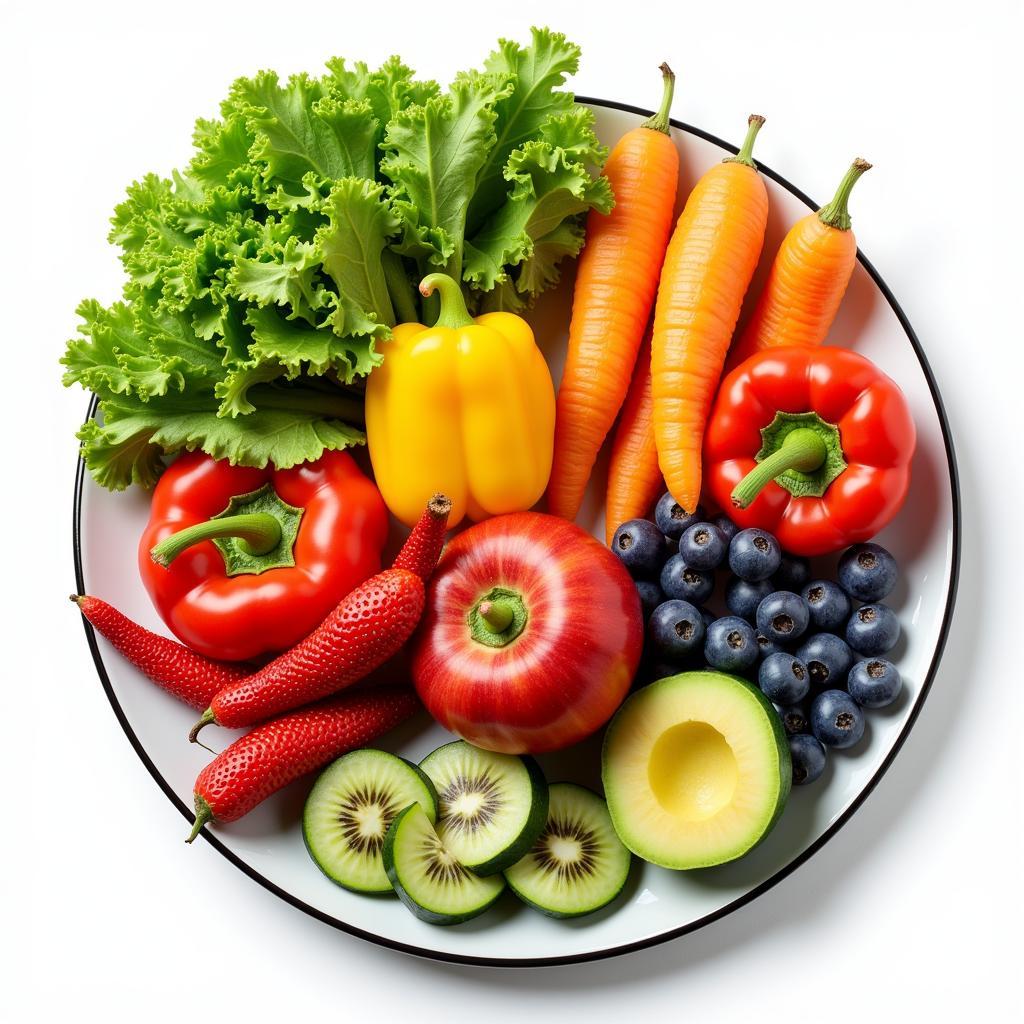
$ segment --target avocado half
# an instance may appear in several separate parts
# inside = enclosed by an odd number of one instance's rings
[[[712,671],[686,672],[654,682],[628,698],[612,720],[606,732],[602,756],[602,779],[613,826],[626,847],[646,861],[671,869],[691,869],[721,864],[743,856],[765,837],[781,814],[791,789],[792,772],[788,742],[778,714],[758,688],[740,678]]]

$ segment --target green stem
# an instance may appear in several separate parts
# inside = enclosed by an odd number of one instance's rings
[[[748,119],[748,130],[740,151],[733,157],[726,158],[724,162],[735,162],[743,164],[756,170],[756,165],[752,158],[753,146],[758,133],[765,121],[763,116],[753,113]]]
[[[750,505],[766,484],[788,470],[796,470],[807,473],[815,472],[824,464],[828,455],[828,447],[820,435],[814,430],[807,428],[800,428],[791,431],[778,449],[754,467],[732,491],[731,499],[735,506],[742,509]]]
[[[510,588],[496,586],[480,598],[479,602],[469,611],[468,622],[471,638],[482,645],[493,648],[501,648],[514,641],[525,629],[529,618],[528,611],[521,595]]]
[[[343,393],[331,394],[320,391],[295,388],[277,388],[266,386],[257,386],[249,390],[249,399],[259,409],[277,409],[293,412],[307,412],[316,413],[329,418],[339,419],[354,425],[362,426],[365,421],[363,402]]]
[[[431,296],[435,290],[439,293],[441,306],[440,311],[434,326],[439,327],[456,329],[470,325],[473,321],[469,314],[460,285],[448,274],[434,273],[425,277],[420,284],[419,291],[425,298]]]
[[[198,733],[207,725],[216,722],[215,714],[211,708],[207,708],[203,713],[199,720],[194,724],[190,730],[188,737],[190,743],[198,743]]]
[[[642,123],[642,127],[670,135],[670,112],[674,94],[675,76],[666,61],[659,66],[663,77],[663,94],[661,104],[657,112]]]
[[[411,284],[405,272],[401,256],[386,248],[382,254],[382,263],[388,291],[399,323],[415,323],[418,317],[415,304],[411,294]]]
[[[872,165],[861,158],[856,158],[840,183],[831,202],[818,211],[819,218],[825,225],[844,231],[851,229],[851,220],[848,210],[848,201],[854,185],[863,173],[870,169]]]
[[[202,829],[204,825],[213,819],[213,813],[207,801],[199,795],[195,795],[194,800],[196,810],[195,821],[192,831],[185,841],[191,844]]]
[[[477,610],[485,626],[493,633],[500,633],[506,630],[514,619],[514,609],[508,600],[497,599],[493,601],[482,601]]]
[[[270,513],[257,512],[212,519],[183,529],[162,540],[151,549],[150,554],[156,563],[166,568],[186,549],[198,543],[216,538],[230,537],[239,538],[239,546],[246,554],[261,555],[270,552],[281,543],[282,531],[280,522]]]

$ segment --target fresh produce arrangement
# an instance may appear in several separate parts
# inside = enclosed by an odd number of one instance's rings
[[[224,830],[282,788],[306,778],[301,838],[328,891],[394,896],[424,923],[457,926],[514,897],[550,919],[577,918],[623,905],[634,858],[671,871],[707,870],[744,856],[771,834],[796,786],[825,785],[835,757],[856,756],[874,713],[901,699],[897,559],[874,538],[898,515],[908,492],[917,431],[899,385],[855,348],[858,338],[829,336],[858,258],[848,205],[854,185],[871,164],[854,160],[830,204],[792,224],[777,253],[763,255],[770,195],[752,154],[764,117],[750,115],[743,144],[680,195],[680,148],[670,120],[676,76],[662,63],[660,109],[605,148],[594,132],[594,114],[563,87],[580,50],[559,33],[534,28],[529,46],[503,40],[479,69],[459,73],[447,88],[420,79],[396,56],[376,70],[335,58],[321,77],[264,72],[234,82],[216,120],[197,121],[192,159],[183,170],[133,183],[112,221],[128,280],[118,303],[83,302],[81,336],[67,344],[64,379],[96,393],[100,411],[79,433],[85,464],[99,486],[153,490],[137,557],[140,581],[173,640],[144,628],[95,595],[72,596],[88,623],[147,679],[200,714],[187,739],[241,729],[195,778],[192,841],[208,826]],[[536,335],[530,306],[577,256],[562,378],[549,367],[553,339]],[[414,763],[388,748],[388,732],[416,715],[449,731],[451,739]],[[574,522],[596,487],[605,497],[604,542]],[[568,751],[600,791],[553,773],[553,751]],[[762,257],[769,274],[759,294],[747,296]]]

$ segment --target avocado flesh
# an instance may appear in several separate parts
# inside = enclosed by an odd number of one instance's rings
[[[673,869],[687,869],[717,865],[741,857],[765,837],[783,810],[791,785],[791,764],[788,743],[779,716],[758,688],[743,680],[717,671],[683,673],[654,682],[629,698],[607,728],[602,757],[602,778],[612,820],[620,839],[632,852],[654,864]]]

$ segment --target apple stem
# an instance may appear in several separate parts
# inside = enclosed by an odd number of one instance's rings
[[[486,600],[479,605],[478,612],[486,627],[494,633],[501,633],[512,623],[514,616],[513,608],[508,603],[499,599],[494,601]]]

